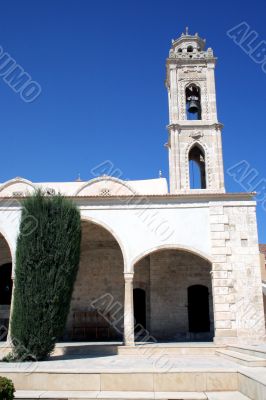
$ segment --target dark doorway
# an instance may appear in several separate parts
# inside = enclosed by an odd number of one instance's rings
[[[201,285],[194,285],[189,287],[188,288],[188,313],[189,327],[189,331],[194,333],[201,332],[209,332],[210,330],[209,302],[209,296],[208,287]]]
[[[12,273],[12,264],[8,263],[0,266],[0,312],[1,310],[0,319],[0,341],[6,340],[7,336],[8,329],[9,323],[9,315],[11,302],[12,290],[12,281],[11,277]]]
[[[11,304],[12,286],[12,281],[11,277],[12,269],[12,265],[13,264],[10,263],[0,266],[0,304],[3,305],[9,305]]]
[[[135,325],[135,331],[136,333],[140,331],[142,328],[146,329],[146,295],[145,290],[137,288],[133,290],[134,313]]]

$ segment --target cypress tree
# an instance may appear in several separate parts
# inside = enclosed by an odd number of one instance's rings
[[[40,360],[45,358],[52,352],[59,337],[63,335],[70,305],[71,297],[79,263],[81,234],[81,224],[79,210],[72,202],[60,195],[49,197],[44,195],[40,190],[23,201],[19,235],[17,241],[14,297],[13,302],[13,309],[11,321],[11,338],[13,345],[13,359],[26,360]]]

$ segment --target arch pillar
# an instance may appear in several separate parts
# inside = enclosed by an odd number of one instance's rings
[[[134,315],[133,292],[133,281],[134,273],[124,273],[125,284],[124,305],[124,345],[129,346],[133,346],[135,345],[134,334]]]
[[[12,344],[11,333],[11,321],[13,312],[14,298],[15,282],[15,278],[12,272],[12,278],[11,276],[12,282],[12,290],[11,301],[9,317],[9,323],[7,337],[7,343],[8,343]]]

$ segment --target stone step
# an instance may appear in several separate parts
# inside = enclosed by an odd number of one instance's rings
[[[231,360],[239,364],[251,367],[265,367],[266,365],[266,359],[257,357],[247,354],[236,351],[228,350],[217,350],[216,353],[218,355]]]
[[[235,346],[228,346],[227,348],[228,350],[240,352],[246,354],[257,357],[266,359],[266,347],[254,346],[247,345],[243,346],[239,346],[233,345]]]
[[[118,355],[135,356],[166,356],[189,355],[215,355],[216,350],[225,349],[225,346],[217,346],[211,343],[202,344],[192,343],[188,345],[175,343],[174,345],[168,344],[153,344],[144,343],[140,344],[136,344],[135,346],[118,346],[117,351]]]
[[[64,344],[58,343],[55,348],[52,354],[54,356],[65,356],[63,355],[72,356],[80,356],[82,355],[95,356],[99,357],[104,356],[116,355],[118,352],[118,345],[116,344],[86,343],[72,343]]]
[[[82,389],[84,391],[103,391],[122,392],[126,391],[151,392],[204,392],[221,390],[226,391],[234,391],[238,390],[238,374],[236,370],[231,368],[227,369],[221,368],[220,370],[214,369],[191,370],[190,368],[186,370],[166,372],[162,373],[158,372],[136,372],[132,371],[124,372],[112,372],[111,370],[103,372],[93,372],[89,373],[76,368],[76,371],[65,371],[60,372],[60,370],[52,371],[21,370],[20,372],[15,371],[11,365],[13,371],[1,370],[0,375],[13,380],[16,390],[39,391],[46,392],[48,388],[51,391],[78,391]]]
[[[253,400],[266,400],[266,368],[242,368],[241,373],[239,373],[238,382],[238,390],[242,393],[249,397]]]
[[[15,399],[28,400],[42,399],[43,400],[80,400],[78,399],[87,400],[159,400],[251,400],[239,392],[235,391],[231,392],[129,392],[125,391],[121,392],[111,392],[79,391],[17,391],[15,394]]]
[[[68,343],[57,343],[53,353],[54,356],[73,356],[77,355],[99,356],[119,355],[134,356],[158,356],[195,355],[214,355],[216,350],[225,349],[225,346],[220,346],[207,342],[202,343],[198,342],[194,343],[138,343],[134,346],[125,346],[120,342],[101,343],[89,342],[72,342]],[[0,359],[6,354],[8,354],[12,349],[5,341],[0,344]]]
[[[246,396],[239,392],[208,392],[207,394],[206,392],[207,398],[209,400],[251,400],[250,398]]]

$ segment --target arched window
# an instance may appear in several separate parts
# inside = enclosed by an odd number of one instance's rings
[[[191,45],[187,47],[187,52],[193,52],[193,47]]]
[[[189,331],[194,333],[203,332],[210,332],[210,326],[209,303],[209,294],[208,287],[201,285],[193,285],[188,287],[187,291],[188,299],[188,311]]]
[[[201,96],[200,89],[197,85],[193,84],[189,84],[191,85],[187,86],[185,96],[186,94],[186,112],[187,120],[201,120]]]
[[[206,189],[206,168],[205,155],[203,150],[197,145],[195,145],[190,150],[188,159],[189,165],[190,190],[191,189]]]

